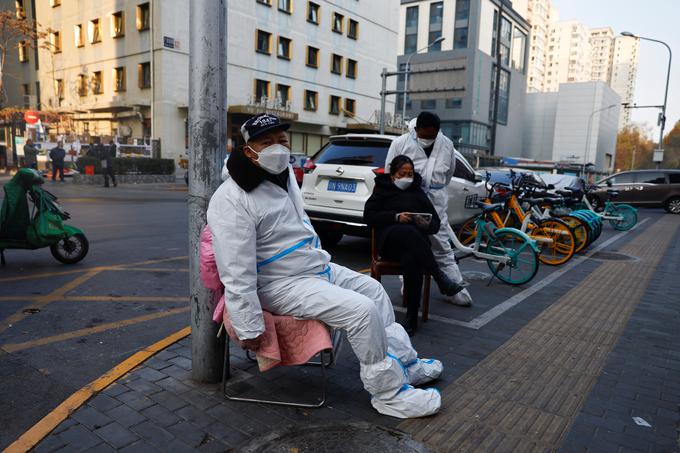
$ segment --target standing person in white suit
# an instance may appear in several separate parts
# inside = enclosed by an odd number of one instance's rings
[[[372,395],[371,404],[380,413],[402,418],[420,417],[436,413],[442,403],[437,389],[419,389],[412,387],[436,379],[444,369],[440,361],[418,359],[404,328],[395,322],[393,307],[382,286],[372,278],[330,262],[330,255],[320,247],[320,240],[303,209],[302,197],[289,162],[288,126],[272,115],[260,114],[249,119],[240,129],[247,145],[241,150],[233,150],[226,164],[229,176],[211,198],[207,215],[220,278],[225,287],[226,310],[243,348],[255,350],[259,347],[265,327],[261,309],[280,315],[291,315],[299,318],[320,320],[331,328],[346,330],[348,340],[360,362],[360,376],[366,390]]]
[[[415,171],[422,176],[423,189],[428,195],[435,208],[440,219],[441,225],[438,233],[431,236],[432,250],[436,261],[443,272],[457,283],[464,284],[463,279],[455,259],[454,252],[449,242],[450,235],[453,233],[449,224],[447,212],[448,204],[448,186],[454,173],[456,162],[455,150],[452,141],[440,132],[440,119],[436,114],[429,112],[421,112],[416,119],[415,127],[393,141],[388,152],[384,166],[385,172],[389,173],[389,165],[393,158],[399,155],[405,155],[411,158],[415,165]],[[467,307],[472,306],[472,298],[466,289],[447,299],[452,304]]]

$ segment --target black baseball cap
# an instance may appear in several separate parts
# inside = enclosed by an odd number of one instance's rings
[[[290,128],[290,124],[282,123],[277,116],[265,113],[260,113],[250,118],[242,125],[241,130],[242,135],[246,143],[253,139],[275,130],[287,130]]]

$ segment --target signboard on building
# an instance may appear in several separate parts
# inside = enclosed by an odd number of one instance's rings
[[[163,39],[163,43],[164,47],[174,49],[179,49],[180,47],[180,42],[172,37],[164,36]]]
[[[409,99],[416,100],[447,99],[453,97],[463,97],[465,93],[466,83],[466,71],[467,59],[464,57],[443,61],[419,63],[411,63],[411,68],[409,76]]]
[[[277,116],[283,120],[294,121],[298,120],[298,114],[287,110],[276,109],[255,105],[233,105],[228,107],[228,113],[234,113],[251,115],[255,115],[261,113],[265,113]]]

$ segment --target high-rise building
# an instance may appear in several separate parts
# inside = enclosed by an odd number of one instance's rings
[[[591,49],[589,31],[583,24],[575,21],[562,21],[554,23],[550,26],[549,39],[547,45],[547,54],[545,74],[545,91],[557,91],[561,83],[583,82],[591,80]]]
[[[637,72],[639,40],[632,37],[619,36],[614,39],[612,64],[610,72],[611,76],[609,84],[612,88],[620,97],[622,103],[632,104],[634,100],[635,85]],[[624,109],[619,121],[619,129],[631,123],[631,109]]]
[[[609,84],[611,80],[611,73],[614,50],[614,35],[613,30],[609,27],[598,28],[590,29],[591,60],[592,64],[591,69],[591,80],[601,80]]]
[[[495,141],[494,154],[502,156],[522,155],[522,135],[516,132],[522,129],[526,83],[529,25],[514,9],[509,0],[401,0],[398,49],[400,70],[404,70],[410,57],[409,97],[406,101],[406,118],[412,118],[424,110],[436,112],[441,118],[441,131],[455,142],[458,149],[469,155],[473,153],[488,153]],[[397,114],[401,114],[403,98],[397,102]],[[404,88],[405,76],[398,80],[399,90]],[[445,38],[433,46],[427,47],[441,37]]]

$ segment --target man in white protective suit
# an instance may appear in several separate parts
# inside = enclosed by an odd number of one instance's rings
[[[453,233],[449,224],[447,212],[448,204],[448,186],[454,173],[456,161],[455,150],[452,141],[440,132],[440,119],[436,114],[429,112],[421,112],[416,119],[415,127],[393,141],[388,152],[384,166],[385,173],[389,173],[389,165],[393,158],[399,155],[405,155],[411,158],[415,165],[415,171],[421,175],[423,183],[423,189],[428,195],[435,208],[440,219],[441,225],[438,233],[430,237],[434,257],[441,269],[450,279],[459,284],[464,284],[463,279],[455,259],[454,252],[448,240]],[[466,288],[455,295],[445,299],[453,304],[468,307],[472,305],[472,298]]]
[[[243,348],[255,350],[259,347],[265,327],[261,309],[280,315],[291,315],[298,318],[319,320],[334,329],[343,329],[360,363],[360,375],[365,389],[372,395],[371,404],[379,413],[402,418],[420,417],[437,413],[441,404],[441,396],[435,388],[421,389],[412,387],[438,378],[443,368],[441,361],[419,359],[404,329],[396,322],[390,300],[380,283],[367,276],[330,262],[330,255],[320,247],[320,240],[303,209],[302,197],[289,162],[289,143],[286,131],[289,127],[273,115],[259,114],[249,119],[240,129],[246,143],[243,149],[233,151],[227,162],[228,177],[211,198],[207,215],[220,278],[225,287],[225,298],[228,315]]]

